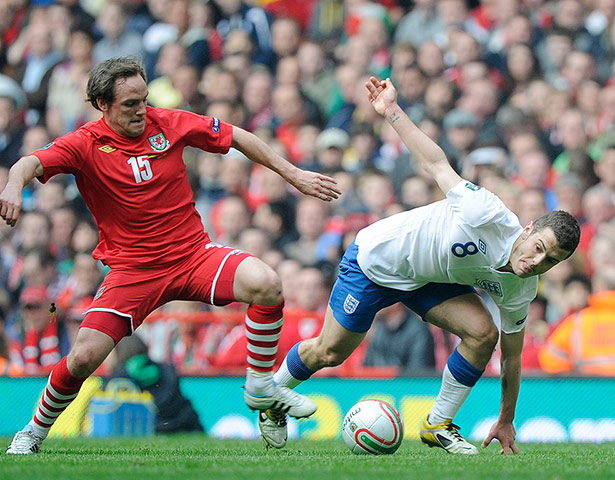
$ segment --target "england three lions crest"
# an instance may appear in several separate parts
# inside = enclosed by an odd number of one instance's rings
[[[359,301],[352,296],[353,295],[348,294],[344,302],[344,306],[343,306],[345,314],[350,314],[354,313],[359,304]]]

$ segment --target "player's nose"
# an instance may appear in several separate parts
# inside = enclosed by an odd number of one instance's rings
[[[532,260],[532,268],[534,268],[536,266],[541,264],[545,260],[546,256],[546,254],[544,253],[539,253],[541,254],[537,254]]]
[[[144,101],[145,102],[141,102],[137,111],[137,114],[140,115],[145,115],[146,113],[146,107],[147,103]]]

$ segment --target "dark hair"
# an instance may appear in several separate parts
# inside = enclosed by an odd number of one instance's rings
[[[573,254],[578,245],[580,238],[580,226],[578,220],[572,215],[566,211],[559,210],[548,213],[535,220],[532,233],[544,230],[545,228],[549,228],[554,232],[559,248],[569,252],[567,258]]]
[[[98,99],[109,104],[115,100],[115,84],[118,79],[124,79],[139,75],[147,82],[147,77],[143,66],[140,60],[135,57],[116,57],[107,60],[95,66],[90,72],[87,87],[87,100],[99,111]]]

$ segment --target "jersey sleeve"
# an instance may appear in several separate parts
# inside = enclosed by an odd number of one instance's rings
[[[227,153],[231,146],[233,135],[233,126],[214,117],[210,117],[182,110],[165,110],[165,120],[170,128],[180,133],[186,145],[198,148],[213,153]]]
[[[507,334],[517,333],[524,329],[527,321],[530,303],[536,296],[538,289],[538,277],[534,277],[527,279],[520,279],[516,285],[505,285],[506,293],[504,297],[491,297],[497,305],[500,312],[501,322],[501,330]]]
[[[58,138],[46,146],[31,153],[38,158],[43,166],[44,172],[42,176],[36,178],[44,184],[53,176],[60,173],[75,174],[80,168],[81,160],[85,155],[84,153],[87,147],[87,140],[82,132],[78,130],[77,132],[72,132]]]
[[[498,222],[518,224],[518,219],[504,204],[496,195],[486,189],[476,185],[466,180],[462,180],[447,192],[446,196],[450,202],[456,215],[458,215],[464,222],[473,227],[478,227],[487,223],[494,222]]]
[[[529,309],[529,304],[524,307],[516,310],[509,310],[499,305],[501,325],[501,331],[506,334],[513,334],[522,331],[525,327]]]

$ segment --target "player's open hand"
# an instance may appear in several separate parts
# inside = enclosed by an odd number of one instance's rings
[[[337,182],[331,177],[315,172],[298,169],[298,170],[294,176],[289,182],[302,193],[308,195],[318,198],[325,201],[330,201],[336,199],[341,195],[341,191],[337,186]]]
[[[368,98],[377,113],[384,115],[387,107],[397,104],[397,93],[395,88],[389,78],[385,80],[381,81],[371,76],[369,80],[365,85],[368,91]]]
[[[0,217],[6,221],[7,225],[11,226],[15,225],[20,214],[22,206],[22,189],[15,185],[8,183],[4,189],[0,194]]]
[[[502,447],[501,454],[519,454],[520,451],[515,444],[516,431],[512,423],[504,423],[496,422],[491,428],[489,434],[482,443],[482,447],[486,448],[493,440],[497,439],[500,443]]]

